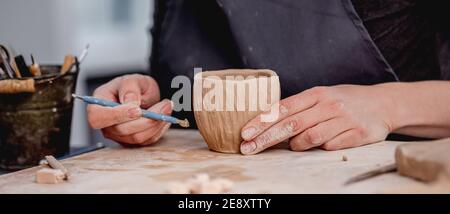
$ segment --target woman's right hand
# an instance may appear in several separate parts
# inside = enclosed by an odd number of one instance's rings
[[[161,114],[170,115],[172,111],[173,105],[171,101],[167,99],[159,102],[160,98],[160,93],[158,85],[154,79],[148,76],[133,74],[116,78],[96,89],[93,96],[98,98],[112,101],[124,104],[113,108],[96,105],[88,105],[87,109],[88,121],[91,127],[96,129],[100,129],[105,137],[115,141],[124,145],[148,145],[154,143],[159,140],[162,136],[170,127],[170,123],[149,119],[141,118],[141,108]]]

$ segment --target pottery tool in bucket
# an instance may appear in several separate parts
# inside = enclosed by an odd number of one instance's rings
[[[69,150],[73,103],[71,95],[75,90],[79,70],[80,62],[87,54],[87,47],[82,54],[66,66],[66,69],[62,73],[62,65],[40,65],[34,55],[31,55],[31,63],[27,65],[26,59],[21,55],[17,55],[7,47],[0,44],[0,144],[0,168],[7,170],[18,170],[37,165],[45,155],[52,155],[59,157],[67,154]]]
[[[174,124],[178,124],[182,127],[186,128],[189,127],[189,122],[187,119],[181,120],[171,116],[160,114],[153,112],[145,110],[141,110],[142,112],[142,117],[150,119],[158,120],[168,122]],[[121,104],[114,102],[106,100],[104,100],[90,96],[81,96],[73,94],[72,96],[75,98],[79,99],[89,104],[98,105],[106,107],[115,107],[121,105]]]

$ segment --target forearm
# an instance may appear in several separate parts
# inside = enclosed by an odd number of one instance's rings
[[[388,83],[376,85],[377,90],[385,103],[386,108],[388,108],[389,116],[391,120],[392,132],[395,133],[420,137],[437,138],[450,137],[450,82],[446,81],[422,81],[424,82],[404,83]]]

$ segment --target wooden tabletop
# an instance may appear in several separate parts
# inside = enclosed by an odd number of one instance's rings
[[[404,143],[388,141],[357,148],[331,152],[319,150],[315,150],[304,152],[294,152],[287,149],[287,145],[282,145],[253,156],[245,156],[237,154],[223,154],[210,151],[197,131],[181,130],[170,130],[159,143],[148,147],[138,148],[107,148],[61,161],[71,173],[71,177],[69,181],[53,185],[35,183],[35,173],[40,167],[32,168],[0,176],[0,193],[165,193],[170,183],[176,181],[182,181],[198,173],[207,173],[212,177],[228,178],[236,183],[231,193],[394,193],[407,193],[413,190],[430,190],[429,185],[401,176],[396,173],[390,173],[347,186],[343,185],[345,181],[354,175],[394,162],[394,151],[396,146]],[[345,154],[347,161],[341,160]]]

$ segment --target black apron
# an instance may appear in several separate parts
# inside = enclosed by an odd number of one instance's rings
[[[155,25],[153,29],[153,42],[151,62],[151,75],[158,81],[164,98],[170,98],[177,89],[171,89],[172,78],[178,75],[186,75],[192,79],[195,66],[206,70],[212,70],[232,68],[252,68],[271,69],[277,72],[280,78],[283,98],[296,94],[315,86],[328,86],[340,84],[361,84],[365,85],[398,80],[394,72],[375,45],[349,0],[229,0],[203,1],[172,0],[168,1],[157,1],[157,10],[155,16]],[[194,122],[192,112],[175,112],[174,116],[187,117]]]

